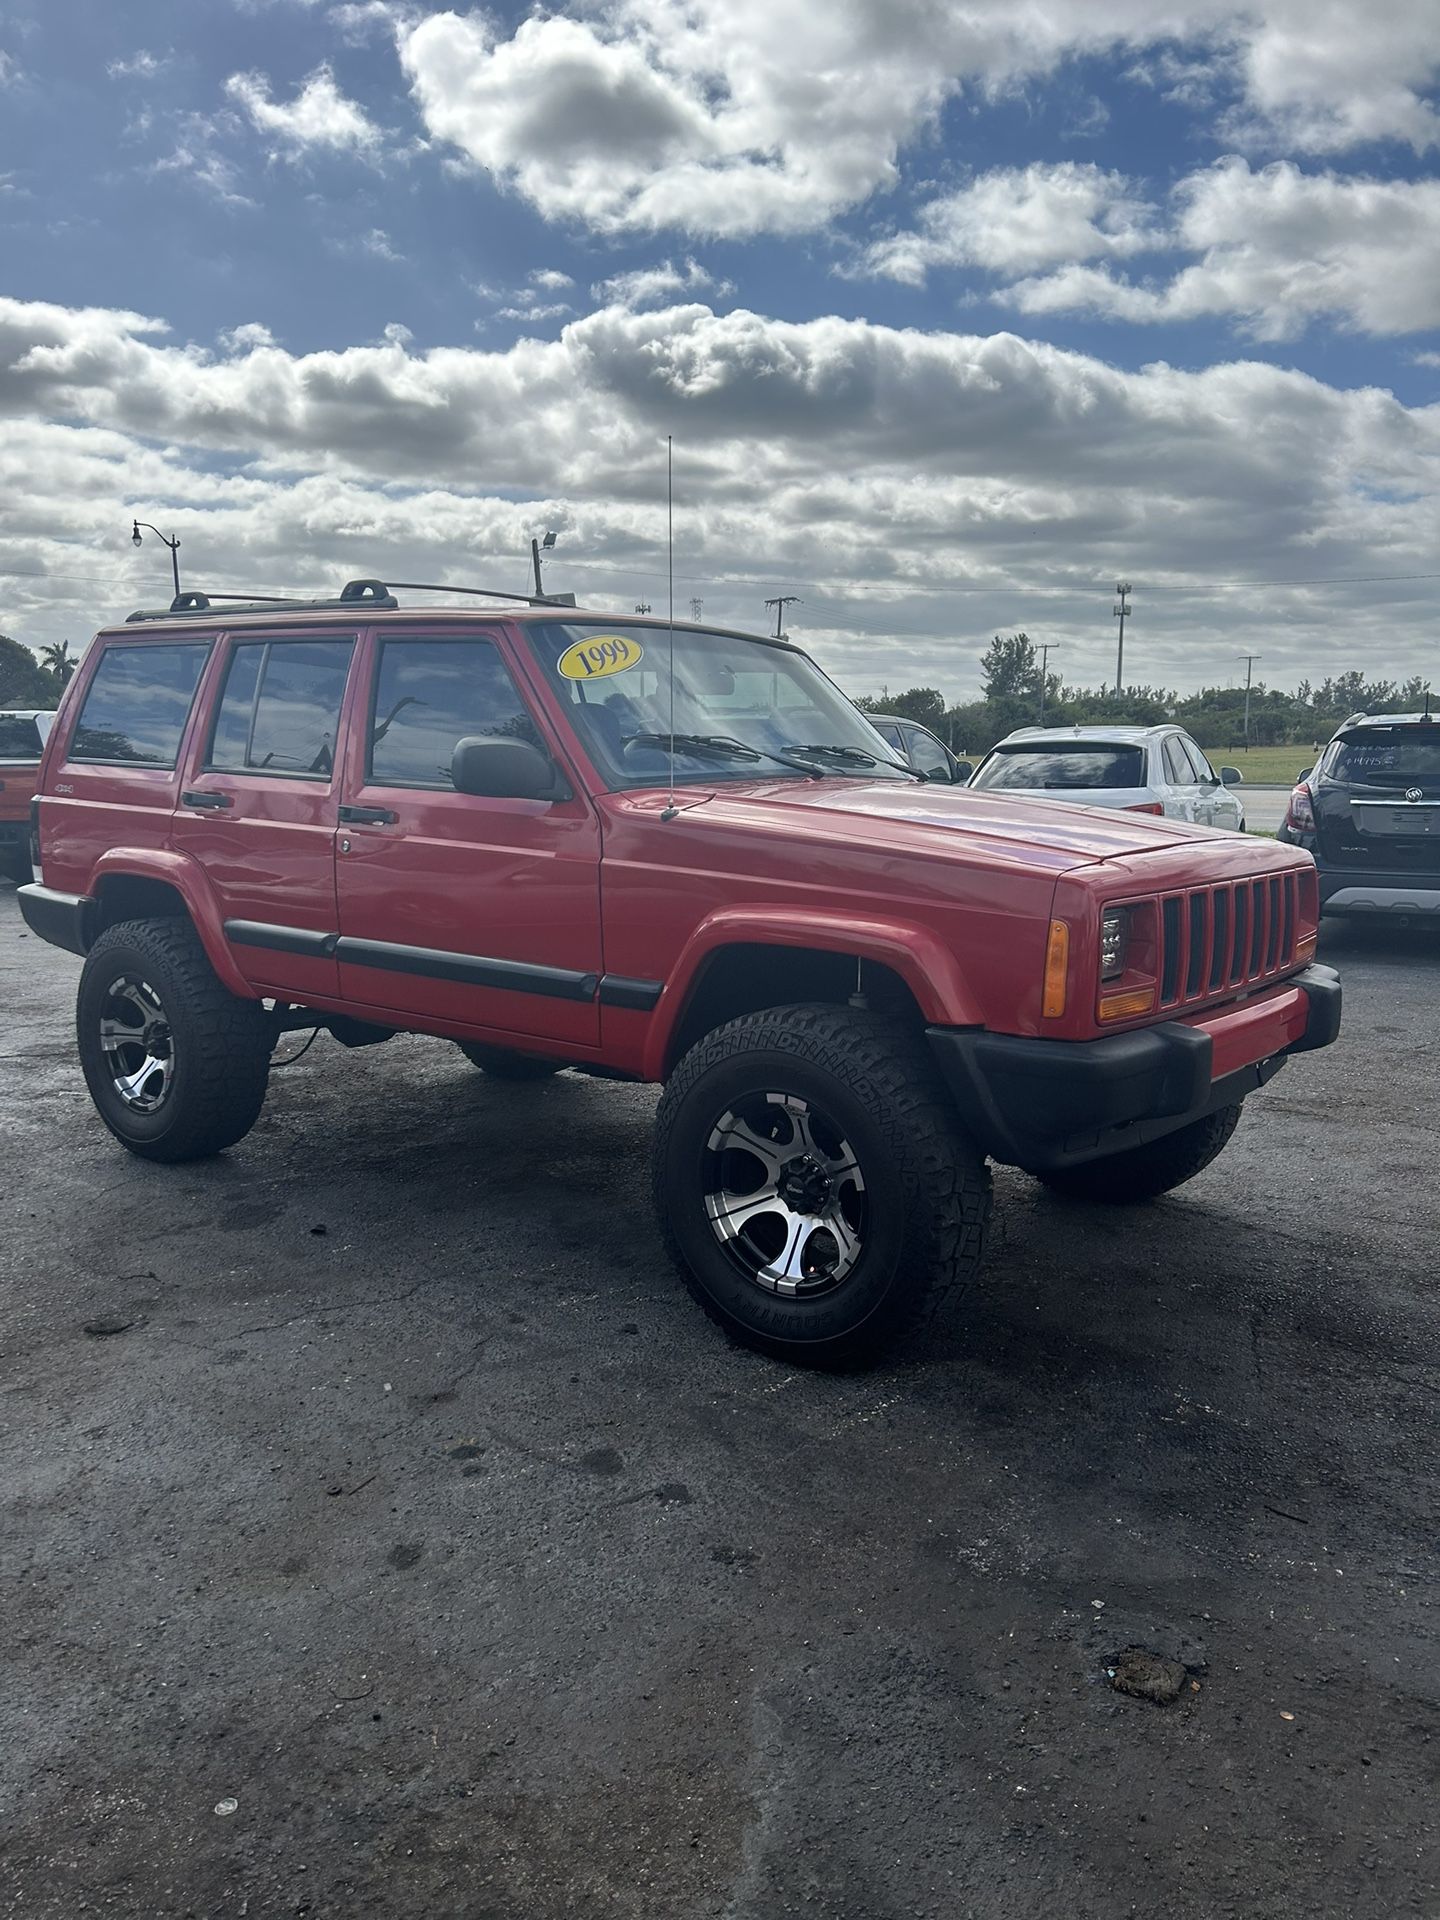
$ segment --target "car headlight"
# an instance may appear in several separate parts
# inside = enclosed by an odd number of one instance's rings
[[[1122,908],[1112,908],[1103,914],[1101,924],[1100,951],[1101,955],[1100,968],[1101,979],[1107,981],[1120,977],[1125,970],[1129,937],[1129,911]]]

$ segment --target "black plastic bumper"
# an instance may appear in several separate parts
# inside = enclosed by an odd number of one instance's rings
[[[993,1159],[1034,1171],[1073,1165],[1148,1142],[1245,1097],[1280,1071],[1290,1054],[1327,1046],[1338,1036],[1341,1013],[1341,984],[1333,968],[1312,965],[1286,983],[1304,988],[1310,1007],[1305,1036],[1288,1048],[1214,1082],[1211,1077],[1211,1038],[1199,1028],[1173,1021],[1088,1042],[1033,1040],[969,1029],[931,1028],[927,1037],[970,1135]]]
[[[70,895],[33,883],[19,887],[18,893],[22,914],[31,930],[49,943],[83,956],[89,949],[89,918],[95,902],[92,897]]]

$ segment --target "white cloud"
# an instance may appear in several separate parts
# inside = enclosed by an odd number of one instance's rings
[[[244,109],[257,130],[274,136],[292,155],[311,149],[368,152],[375,149],[383,136],[358,105],[339,91],[329,65],[323,64],[309,75],[292,104],[284,105],[271,99],[267,77],[255,72],[234,74],[226,82],[226,94]]]
[[[591,290],[593,297],[607,303],[635,309],[681,295],[695,295],[705,291],[721,298],[734,290],[731,282],[717,280],[693,259],[686,259],[683,268],[677,268],[668,260],[654,267],[627,271],[597,283]]]
[[[427,130],[551,220],[576,220],[602,232],[679,230],[715,236],[809,232],[895,183],[899,154],[931,130],[944,106],[966,92],[994,94],[1048,74],[1073,55],[1138,55],[1138,71],[1203,106],[1203,89],[1224,84],[1241,89],[1231,122],[1234,141],[1286,140],[1294,150],[1332,151],[1383,138],[1426,149],[1440,137],[1440,118],[1426,95],[1440,71],[1440,15],[1432,4],[1381,0],[1362,10],[1345,0],[1055,0],[1043,7],[993,0],[861,0],[819,8],[810,0],[583,0],[562,14],[527,16],[509,35],[486,15],[437,12],[397,25],[397,46]]]
[[[1160,365],[1134,372],[1012,336],[900,331],[831,316],[797,324],[694,304],[642,313],[614,305],[496,352],[443,347],[420,353],[399,329],[377,345],[296,355],[247,326],[219,358],[135,314],[0,300],[0,482],[13,506],[6,535],[52,573],[102,571],[96,555],[120,550],[128,502],[169,502],[188,568],[259,591],[314,588],[351,574],[451,571],[456,580],[523,586],[527,542],[538,515],[567,529],[564,585],[617,607],[658,594],[663,567],[664,434],[676,435],[680,591],[704,596],[707,614],[753,626],[777,581],[806,597],[803,628],[853,690],[926,678],[962,692],[987,633],[1015,623],[1066,642],[1067,674],[1096,678],[1114,643],[1107,603],[1075,585],[1135,578],[1137,656],[1146,678],[1176,682],[1219,673],[1252,634],[1276,679],[1367,656],[1419,669],[1428,633],[1416,587],[1337,594],[1264,587],[1265,579],[1433,571],[1433,525],[1440,488],[1440,406],[1408,408],[1379,390],[1344,392],[1272,365],[1240,362],[1191,373]],[[111,602],[83,584],[0,579],[0,625],[27,638],[62,637],[155,594],[127,559]],[[1260,582],[1241,596],[1165,592],[1218,579]]]
[[[867,247],[860,270],[921,286],[933,268],[971,264],[1005,274],[1029,273],[1057,262],[1124,257],[1165,243],[1155,208],[1138,195],[1136,187],[1123,176],[1088,163],[1064,162],[994,170],[921,208],[916,230],[901,232]]]
[[[360,238],[359,245],[361,250],[376,258],[393,263],[400,262],[403,257],[395,249],[388,234],[384,230],[377,227],[369,230]]]
[[[571,276],[557,269],[540,269],[532,272],[528,277],[530,284],[543,291],[557,292],[572,288],[575,283]]]
[[[13,57],[5,49],[0,49],[0,89],[17,84],[23,77],[22,71]]]
[[[167,58],[160,57],[146,50],[141,49],[128,59],[116,59],[107,64],[106,73],[113,78],[130,78],[149,79],[159,74],[169,63]]]
[[[1138,323],[1185,320],[1211,315],[1236,317],[1261,339],[1291,338],[1316,316],[1331,316],[1353,329],[1383,336],[1440,327],[1440,180],[1407,182],[1304,173],[1287,162],[1253,172],[1243,160],[1230,158],[1179,183],[1175,245],[1200,257],[1160,284],[1133,283],[1104,268],[1069,264],[1051,274],[1020,281],[1005,296],[1026,314],[1080,310]]]
[[[171,154],[152,163],[150,171],[157,174],[178,173],[223,204],[235,208],[253,208],[256,202],[241,190],[242,177],[239,168],[217,145],[217,138],[228,129],[224,123],[231,117],[223,114],[214,120],[196,113],[180,116],[177,143]]]
[[[233,353],[244,353],[277,345],[275,338],[268,326],[257,322],[246,322],[224,332],[219,337],[220,345],[227,351]]]

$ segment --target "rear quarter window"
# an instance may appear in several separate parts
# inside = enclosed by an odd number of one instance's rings
[[[202,669],[212,645],[211,641],[107,647],[103,653],[85,695],[68,754],[70,761],[134,764],[173,769]]]

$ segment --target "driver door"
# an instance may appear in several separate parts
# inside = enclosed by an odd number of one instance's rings
[[[600,976],[599,825],[591,806],[572,786],[561,801],[481,797],[455,792],[449,769],[454,746],[464,736],[527,738],[559,760],[561,755],[511,673],[498,630],[454,633],[371,635],[361,667],[363,690],[347,753],[336,846],[341,991],[348,999],[418,1018],[582,1046],[598,1045]]]

